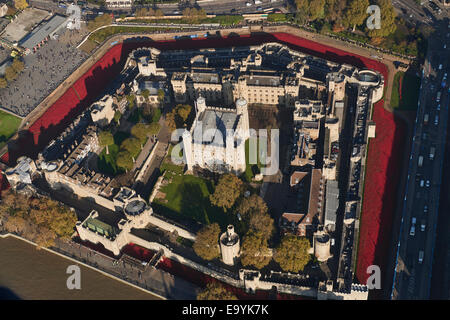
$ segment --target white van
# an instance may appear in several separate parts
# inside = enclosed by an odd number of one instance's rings
[[[420,183],[420,187],[424,187],[424,180],[421,180]]]

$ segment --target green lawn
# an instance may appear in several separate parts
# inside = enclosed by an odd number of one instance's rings
[[[394,77],[394,80],[391,97],[391,107],[396,109],[403,110],[417,110],[418,104],[417,106],[421,80],[415,75],[407,73],[401,72],[397,72]],[[402,83],[400,87],[400,79]]]
[[[212,181],[190,175],[180,175],[167,172],[165,178],[172,178],[172,182],[159,190],[165,193],[167,202],[157,199],[152,204],[153,209],[158,213],[176,221],[182,222],[188,220],[193,220],[205,224],[217,222],[224,230],[229,223],[236,224],[236,217],[231,213],[226,213],[221,209],[210,204],[209,197],[214,191],[214,186]]]
[[[106,149],[105,147],[101,153],[100,153],[97,165],[100,172],[114,176],[118,175],[116,174],[122,173],[122,170],[117,167],[116,162],[116,158],[119,151],[119,146],[115,144],[109,146],[109,152],[108,156],[106,153]]]
[[[11,138],[17,130],[21,122],[21,119],[3,111],[0,111],[0,148],[1,148],[5,145],[9,138]]]
[[[250,183],[256,174],[260,173],[261,171],[261,164],[259,154],[259,150],[257,150],[257,155],[258,153],[257,160],[257,164],[249,164],[249,143],[250,139],[246,139],[248,140],[245,143],[246,163],[246,169],[242,177],[244,181]]]

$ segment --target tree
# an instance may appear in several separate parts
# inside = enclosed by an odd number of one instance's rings
[[[262,269],[264,267],[269,263],[272,258],[271,251],[268,247],[267,238],[260,232],[250,232],[244,237],[241,249],[241,255],[240,255],[242,266],[253,266],[258,269]]]
[[[141,141],[137,138],[131,137],[132,138],[128,138],[123,141],[120,147],[120,149],[128,151],[132,158],[135,158],[139,153],[142,147]]]
[[[225,211],[233,206],[243,191],[243,182],[236,176],[232,174],[224,174],[220,179],[215,189],[214,193],[210,195],[210,200],[213,205],[223,208]]]
[[[129,95],[127,95],[128,107],[130,110],[134,108],[135,104],[135,96],[131,94]]]
[[[114,120],[119,126],[120,124],[120,120],[122,116],[122,113],[118,110],[117,110],[114,115]]]
[[[18,73],[22,72],[24,68],[24,62],[17,58],[15,60],[14,58],[12,65],[11,65],[14,70]]]
[[[313,0],[309,1],[309,19],[313,21],[320,18],[323,18],[325,14],[324,7],[325,9],[325,0]]]
[[[280,244],[277,248],[274,255],[274,259],[281,267],[285,271],[294,272],[296,273],[303,270],[310,260],[310,255],[308,252],[310,248],[310,244],[308,239],[304,237],[300,237],[293,235],[286,235],[282,240]]]
[[[213,223],[202,228],[197,234],[195,242],[193,245],[193,249],[198,256],[206,260],[212,260],[220,256],[219,240],[220,232],[220,228],[217,223]]]
[[[243,198],[237,208],[237,212],[243,215],[243,216],[247,216],[249,217],[254,214],[265,214],[269,211],[267,205],[264,200],[260,196],[256,194],[252,194],[251,196],[247,198]]]
[[[158,99],[159,103],[162,103],[164,101],[165,93],[163,89],[158,89],[157,96],[158,94]]]
[[[14,7],[19,10],[22,10],[28,7],[28,4],[26,0],[14,0]]]
[[[5,70],[5,77],[8,82],[12,81],[13,80],[17,77],[17,73],[16,72],[12,66],[7,66]]]
[[[149,134],[154,135],[158,134],[158,133],[160,129],[160,124],[158,122],[154,122],[149,125]]]
[[[237,297],[232,293],[226,290],[225,287],[220,284],[216,282],[211,282],[213,283],[208,283],[206,288],[203,291],[199,292],[197,296],[197,300],[237,300]]]
[[[116,165],[121,168],[127,171],[131,170],[133,167],[133,163],[131,155],[127,150],[121,150],[117,155],[116,161]]]
[[[176,112],[179,117],[180,117],[182,124],[179,125],[181,126],[185,123],[189,116],[191,112],[192,108],[192,106],[188,105],[181,105],[181,104],[176,107]]]
[[[98,16],[93,20],[89,21],[87,25],[89,31],[93,31],[98,28],[102,26],[110,25],[112,22],[112,16],[108,14],[104,14],[99,16]]]
[[[155,15],[156,17],[160,17],[164,16],[164,14],[162,10],[160,9],[156,9],[155,11]]]
[[[395,32],[397,27],[395,21],[396,17],[396,13],[393,6],[389,0],[378,0],[377,3],[380,7],[381,21],[381,29],[375,29],[369,30],[368,34],[372,38],[380,37],[384,38]]]
[[[0,77],[0,89],[2,88],[6,88],[7,86],[7,82],[5,78],[4,77]]]
[[[39,249],[42,247],[49,247],[54,245],[55,244],[54,240],[56,239],[56,233],[49,229],[44,227],[37,229],[37,232],[36,237],[34,240],[38,246],[37,248]]]
[[[112,134],[108,131],[101,131],[98,136],[99,144],[102,148],[105,147],[106,147],[106,154],[109,154],[109,145],[115,144],[114,143],[114,139]]]
[[[251,215],[249,221],[249,229],[255,232],[261,232],[268,240],[272,236],[275,230],[274,221],[268,213],[257,213]]]
[[[170,112],[166,114],[165,121],[167,127],[172,131],[176,130],[177,128],[175,120],[175,116],[174,112]]]
[[[140,143],[144,143],[146,140],[148,136],[149,132],[149,126],[143,123],[139,123],[135,125],[134,125],[131,130],[132,135],[139,139],[142,142]]]
[[[145,101],[148,101],[150,93],[151,92],[147,89],[141,91],[141,95],[144,97]]]
[[[355,30],[357,28],[355,27],[364,23],[367,17],[367,15],[366,11],[369,5],[369,1],[367,0],[350,0],[350,2],[344,15],[344,19],[343,21],[346,26],[353,26],[353,33]]]

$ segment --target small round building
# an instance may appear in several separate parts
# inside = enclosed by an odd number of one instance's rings
[[[220,246],[222,257],[223,262],[228,265],[234,265],[239,255],[240,247],[240,242],[238,234],[234,230],[234,225],[228,225],[227,230],[220,237]]]

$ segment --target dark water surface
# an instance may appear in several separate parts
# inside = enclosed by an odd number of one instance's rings
[[[69,290],[66,285],[67,278],[71,275],[66,274],[67,267],[77,263],[44,250],[38,250],[32,245],[15,238],[0,238],[0,299],[56,299],[60,300],[93,299],[99,299],[114,300],[118,299],[135,300],[155,300],[160,298],[108,277],[96,271],[78,264],[81,270],[81,290]]]

